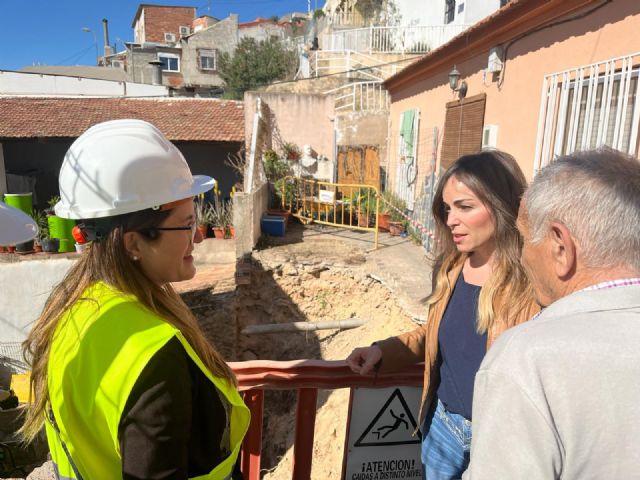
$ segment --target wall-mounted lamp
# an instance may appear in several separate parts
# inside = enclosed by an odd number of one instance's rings
[[[448,76],[449,80],[449,85],[452,91],[458,92],[460,100],[461,99],[465,98],[467,91],[468,87],[466,81],[463,80],[461,83],[459,83],[461,75],[455,66]]]

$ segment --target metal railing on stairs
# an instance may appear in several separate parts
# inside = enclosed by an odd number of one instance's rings
[[[306,480],[310,479],[312,465],[314,433],[318,393],[318,389],[332,389],[362,387],[379,388],[394,386],[422,386],[424,366],[419,364],[398,373],[363,376],[352,372],[343,361],[300,360],[287,362],[265,361],[253,361],[229,363],[239,382],[239,388],[244,395],[245,402],[251,411],[252,417],[251,423],[243,444],[241,460],[241,469],[245,480],[260,480],[260,469],[264,407],[264,389],[297,390],[296,422],[295,429],[292,476],[293,480]]]
[[[447,24],[445,25],[421,25],[399,26],[374,26],[337,31],[323,35],[319,38],[321,50],[337,52],[350,50],[359,52],[378,53],[425,53],[435,49],[447,42],[470,26],[466,24]]]
[[[325,92],[325,94],[331,94],[335,95],[335,110],[338,112],[351,111],[389,111],[389,98],[388,93],[381,82],[354,82]]]
[[[347,50],[341,52],[319,51],[315,51],[310,59],[310,76],[315,77],[327,75],[343,74],[347,78],[363,78],[368,80],[381,81],[397,73],[399,68],[397,64],[393,63],[389,64],[378,58],[355,51]]]

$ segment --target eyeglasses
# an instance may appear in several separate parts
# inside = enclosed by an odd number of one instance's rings
[[[158,234],[159,231],[191,231],[191,240],[194,241],[197,229],[197,226],[194,222],[192,225],[179,227],[152,227],[138,231],[152,239],[156,239],[159,235]]]

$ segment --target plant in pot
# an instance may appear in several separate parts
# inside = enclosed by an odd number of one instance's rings
[[[225,232],[226,233],[225,238],[231,238],[231,239],[235,238],[235,228],[233,224],[233,197],[226,205],[227,221],[227,226]]]
[[[225,235],[225,230],[227,226],[228,220],[227,208],[224,201],[221,200],[218,196],[214,196],[213,203],[209,206],[211,223],[215,239],[224,239]]]
[[[388,229],[391,235],[396,236],[401,234],[405,229],[405,224],[406,220],[402,213],[406,212],[406,202],[393,192],[389,191],[385,191],[381,197],[381,209],[388,214]]]
[[[47,210],[42,211],[35,211],[33,217],[39,229],[37,241],[40,245],[43,252],[50,253],[57,253],[59,248],[59,238],[50,238],[50,232],[48,218],[46,214]]]
[[[296,161],[300,159],[301,155],[301,151],[299,147],[295,144],[288,142],[282,143],[283,156],[288,160]]]
[[[211,223],[211,218],[209,205],[204,200],[201,196],[194,201],[194,208],[196,220],[196,225],[203,238],[207,238],[208,225]]]
[[[286,177],[292,174],[289,164],[284,160],[273,150],[266,150],[263,154],[263,162],[265,173],[269,183],[270,195],[270,203],[268,213],[270,215],[284,215],[285,207],[291,204],[292,192],[295,187],[294,185],[288,185]],[[288,192],[283,196],[283,188]]]
[[[389,231],[389,223],[391,220],[391,213],[394,209],[390,206],[393,205],[392,197],[395,196],[393,193],[394,192],[386,191],[380,195],[380,211],[379,215],[378,226],[379,230],[385,231]]]
[[[377,204],[376,197],[374,192],[366,189],[360,189],[352,195],[351,202],[352,207],[356,210],[358,219],[358,226],[366,228],[371,224],[371,220],[375,216]]]
[[[34,249],[36,253],[42,252],[42,247],[41,240],[46,237],[48,237],[48,224],[46,214],[42,211],[34,209],[32,214],[32,218],[33,218],[38,228],[38,234],[34,241]]]

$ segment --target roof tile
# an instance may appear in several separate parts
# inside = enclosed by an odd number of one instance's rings
[[[201,141],[240,142],[244,141],[244,106],[243,102],[214,99],[172,98],[153,99],[109,98],[63,98],[5,97],[0,99],[0,138],[25,138],[42,137],[74,138],[79,136],[91,126],[107,120],[133,118],[148,121],[156,126],[172,141]]]

